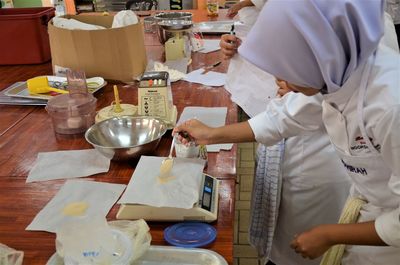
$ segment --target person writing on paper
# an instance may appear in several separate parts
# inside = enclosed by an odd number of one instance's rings
[[[354,224],[338,224],[322,225],[294,236],[292,247],[305,258],[317,258],[330,248],[323,260],[324,264],[367,264],[396,265],[400,259],[400,162],[400,138],[398,134],[400,127],[400,102],[399,83],[400,63],[399,54],[392,49],[379,43],[383,34],[383,1],[341,0],[334,1],[312,0],[293,2],[270,0],[261,13],[255,26],[239,51],[244,57],[262,69],[273,74],[290,89],[307,95],[322,94],[324,99],[322,106],[324,125],[344,167],[353,181],[351,192],[351,201],[365,201],[364,205],[358,202],[359,212],[355,211],[358,207],[344,209],[344,220],[358,222]],[[215,129],[205,128],[193,119],[174,131],[187,130],[200,143],[212,141],[223,142],[228,138],[238,141],[252,139],[262,140],[264,132],[269,129],[263,124],[262,114],[248,122]],[[342,258],[340,248],[330,256],[331,247],[337,244],[347,244]],[[315,116],[315,109],[302,109],[311,122]],[[277,26],[264,27],[270,23]]]
[[[232,18],[238,14],[241,9],[248,7],[255,7],[260,10],[261,10],[267,0],[242,0],[233,5],[228,9],[227,16],[231,18]]]
[[[267,0],[244,0],[232,6],[230,10],[236,10],[233,14],[237,14],[241,23],[235,24],[234,31],[227,35],[222,35],[220,45],[223,51],[226,46],[233,46],[233,49],[227,48],[223,54],[230,53],[230,55],[225,55],[223,59],[230,59],[229,65],[225,82],[225,88],[231,95],[232,101],[239,105],[249,116],[253,116],[264,110],[266,105],[270,99],[275,97],[276,91],[264,89],[266,87],[276,87],[275,82],[275,78],[269,74],[263,71],[236,54],[236,49],[247,34],[255,22],[259,13]],[[243,87],[252,87],[252,89],[243,89]],[[230,41],[229,45],[225,44]]]

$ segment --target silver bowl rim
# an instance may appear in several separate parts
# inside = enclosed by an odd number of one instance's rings
[[[125,149],[132,148],[145,145],[154,141],[159,140],[163,137],[162,136],[168,131],[167,125],[164,121],[158,118],[145,116],[133,116],[125,115],[123,116],[113,117],[99,122],[94,124],[89,128],[87,129],[85,133],[85,137],[86,141],[95,147],[97,147],[105,149]],[[100,145],[94,143],[88,139],[88,134],[92,131],[94,127],[112,119],[124,119],[122,118],[127,118],[131,119],[133,118],[138,119],[136,118],[143,119],[149,119],[156,120],[163,124],[164,126],[164,130],[160,135],[159,137],[150,141],[141,144],[123,147],[108,147]]]
[[[192,21],[184,20],[162,20],[156,24],[160,25],[159,26],[165,30],[183,30],[187,29],[192,28],[193,24],[193,22]]]
[[[193,18],[193,14],[191,12],[187,12],[183,11],[183,12],[176,11],[174,12],[163,12],[157,13],[157,14],[153,16],[158,20],[168,19],[169,20],[180,20],[189,18],[191,19]],[[180,14],[180,16],[178,17],[161,17],[164,15],[177,15],[175,14]]]

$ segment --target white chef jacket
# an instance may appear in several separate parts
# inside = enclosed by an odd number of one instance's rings
[[[277,265],[319,265],[319,259],[311,261],[304,259],[290,248],[290,243],[294,235],[302,232],[320,224],[337,222],[341,211],[348,194],[350,183],[346,173],[330,143],[322,123],[321,110],[322,96],[310,97],[299,94],[290,93],[279,99],[275,99],[277,91],[274,77],[245,60],[237,54],[230,62],[227,81],[225,87],[231,94],[231,99],[241,107],[248,115],[252,117],[265,110],[271,118],[260,117],[260,123],[266,126],[261,129],[270,134],[263,139],[257,139],[258,142],[273,145],[286,137],[284,157],[282,165],[282,187],[278,217],[269,258]],[[256,7],[244,8],[238,13],[242,22],[249,24],[254,23],[259,11],[267,0],[252,0]],[[308,117],[302,117],[302,108],[315,109],[316,118],[310,123]],[[298,123],[298,129],[291,131],[292,126],[285,126],[287,122]],[[238,29],[237,36],[244,40],[246,31]],[[335,194],[335,199],[326,200],[327,194]]]
[[[344,203],[348,196],[349,180],[344,168],[330,143],[322,122],[321,95],[309,97],[299,93],[288,93],[283,98],[271,100],[264,112],[248,120],[258,142],[268,145],[273,145],[286,137],[284,158],[282,168],[282,187],[279,213],[270,255],[270,259],[277,265],[296,264],[319,264],[319,259],[311,261],[304,259],[290,248],[290,243],[294,236],[317,225],[337,222]],[[327,193],[335,195],[327,197]],[[309,119],[311,114],[313,118]]]
[[[375,176],[371,179],[355,179],[351,190],[353,196],[361,196],[369,202],[363,212],[362,221],[375,220],[375,229],[383,241],[392,247],[349,246],[342,264],[361,265],[374,264],[391,265],[400,264],[400,133],[400,61],[398,53],[384,45],[380,45],[368,84],[363,111],[366,131],[374,145],[379,149],[385,163],[392,173],[388,175]],[[313,102],[321,97],[311,97],[307,104],[295,104],[296,100],[305,100],[290,93],[285,96],[292,100],[292,104],[284,104],[280,101],[275,100],[270,103],[266,111],[248,121],[258,141],[269,145],[275,143],[283,137],[289,137],[316,127],[321,114],[321,105]],[[335,93],[324,96],[326,101],[335,104],[345,118],[347,126],[347,139],[343,139],[342,143],[338,148],[348,152],[352,155],[362,156],[370,152],[360,138],[361,133],[357,121],[357,105],[358,93],[355,93],[362,77],[356,73],[346,82],[346,86]],[[343,137],[343,131],[334,131],[328,133],[337,134]],[[315,165],[324,168],[325,164],[314,161]],[[355,169],[347,166],[350,171]],[[270,126],[276,124],[274,128]],[[283,125],[278,121],[282,121]]]
[[[281,205],[270,257],[277,265],[296,264],[318,264],[319,260],[305,260],[288,248],[292,235],[306,230],[307,222],[312,226],[318,224],[331,222],[334,216],[320,216],[326,214],[326,210],[333,206],[335,215],[337,205],[341,204],[346,195],[343,192],[346,183],[343,179],[343,164],[337,164],[338,159],[332,152],[332,147],[326,144],[327,138],[326,131],[320,129],[322,116],[321,106],[322,96],[307,97],[299,93],[288,93],[284,98],[272,100],[267,107],[266,111],[249,120],[257,141],[268,145],[272,145],[278,142],[283,138],[287,138],[286,142],[285,157],[283,164],[283,179]],[[376,253],[371,250],[380,249],[379,255],[393,261],[393,248],[367,247],[366,251],[361,250],[361,256],[368,256],[364,253],[375,253],[370,257],[361,259],[356,247],[349,245],[343,264],[359,265],[363,264],[379,264],[392,265],[384,260],[378,261],[386,263],[368,263],[372,259],[376,258]],[[398,49],[393,23],[386,14],[385,23],[385,33],[382,44],[396,53]],[[326,205],[324,199],[320,194],[331,194],[336,191],[340,191],[336,196],[341,203]],[[400,73],[397,73],[397,81],[400,88]],[[308,189],[314,183],[319,188]],[[400,231],[400,230],[392,227],[389,231]],[[330,155],[335,159],[329,160]],[[338,182],[332,183],[335,178]],[[296,229],[304,229],[296,232]]]
[[[400,264],[400,133],[400,55],[384,45],[380,45],[375,58],[375,63],[371,58],[367,63],[372,64],[371,73],[366,76],[361,74],[363,67],[359,68],[349,79],[339,91],[324,96],[325,102],[339,111],[346,121],[345,131],[340,134],[326,125],[330,136],[336,140],[335,145],[338,151],[360,159],[373,155],[375,151],[379,158],[383,160],[378,166],[382,168],[379,173],[369,174],[362,168],[357,168],[347,165],[346,167],[352,176],[353,184],[351,191],[353,196],[360,196],[368,202],[361,212],[360,221],[366,221],[375,220],[375,229],[379,236],[390,247],[348,246],[342,264],[377,264],[394,265]],[[366,134],[375,148],[369,148],[362,135],[359,124],[360,112],[356,110],[359,100],[359,85],[364,78],[369,78],[362,110],[363,120]]]

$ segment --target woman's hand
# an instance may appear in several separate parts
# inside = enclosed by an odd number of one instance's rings
[[[278,88],[277,93],[277,97],[282,97],[289,92],[293,91],[292,90],[288,88],[287,83],[284,81],[276,79],[275,83],[277,84]]]
[[[190,141],[194,141],[197,145],[201,145],[210,144],[211,142],[211,137],[213,129],[213,128],[207,126],[198,120],[194,119],[191,119],[186,121],[182,124],[178,126],[173,129],[173,135],[178,133],[178,140],[185,144],[189,143]]]
[[[240,1],[229,8],[227,13],[228,17],[232,18],[238,14],[238,11],[245,7],[254,6],[254,3],[250,0],[242,0],[244,1]]]
[[[307,258],[314,259],[324,254],[333,244],[330,239],[329,234],[330,230],[332,229],[332,225],[321,225],[295,236],[290,245],[295,251],[297,253],[302,254],[303,258]]]
[[[244,7],[242,6],[241,2],[239,2],[235,4],[230,7],[227,12],[227,16],[230,18],[232,18],[237,15],[238,11]]]
[[[221,36],[220,44],[221,50],[221,51],[224,57],[224,59],[229,59],[233,57],[237,52],[238,47],[241,45],[241,40],[234,35],[226,34],[225,34]]]

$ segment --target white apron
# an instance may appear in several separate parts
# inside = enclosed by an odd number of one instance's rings
[[[357,222],[363,222],[375,220],[380,215],[385,212],[391,211],[394,209],[388,209],[375,204],[376,181],[383,176],[390,176],[391,172],[384,162],[380,153],[374,146],[367,135],[365,128],[363,116],[363,105],[367,87],[367,83],[372,64],[367,63],[364,69],[358,97],[357,110],[358,125],[362,136],[370,152],[366,155],[360,156],[355,156],[351,155],[346,125],[346,118],[336,109],[324,100],[322,104],[323,110],[323,120],[329,136],[350,177],[353,179],[353,185],[351,189],[351,196],[359,197],[367,201],[360,211],[360,216]],[[388,246],[382,247],[347,245],[342,261],[342,265],[400,265],[400,249]]]

